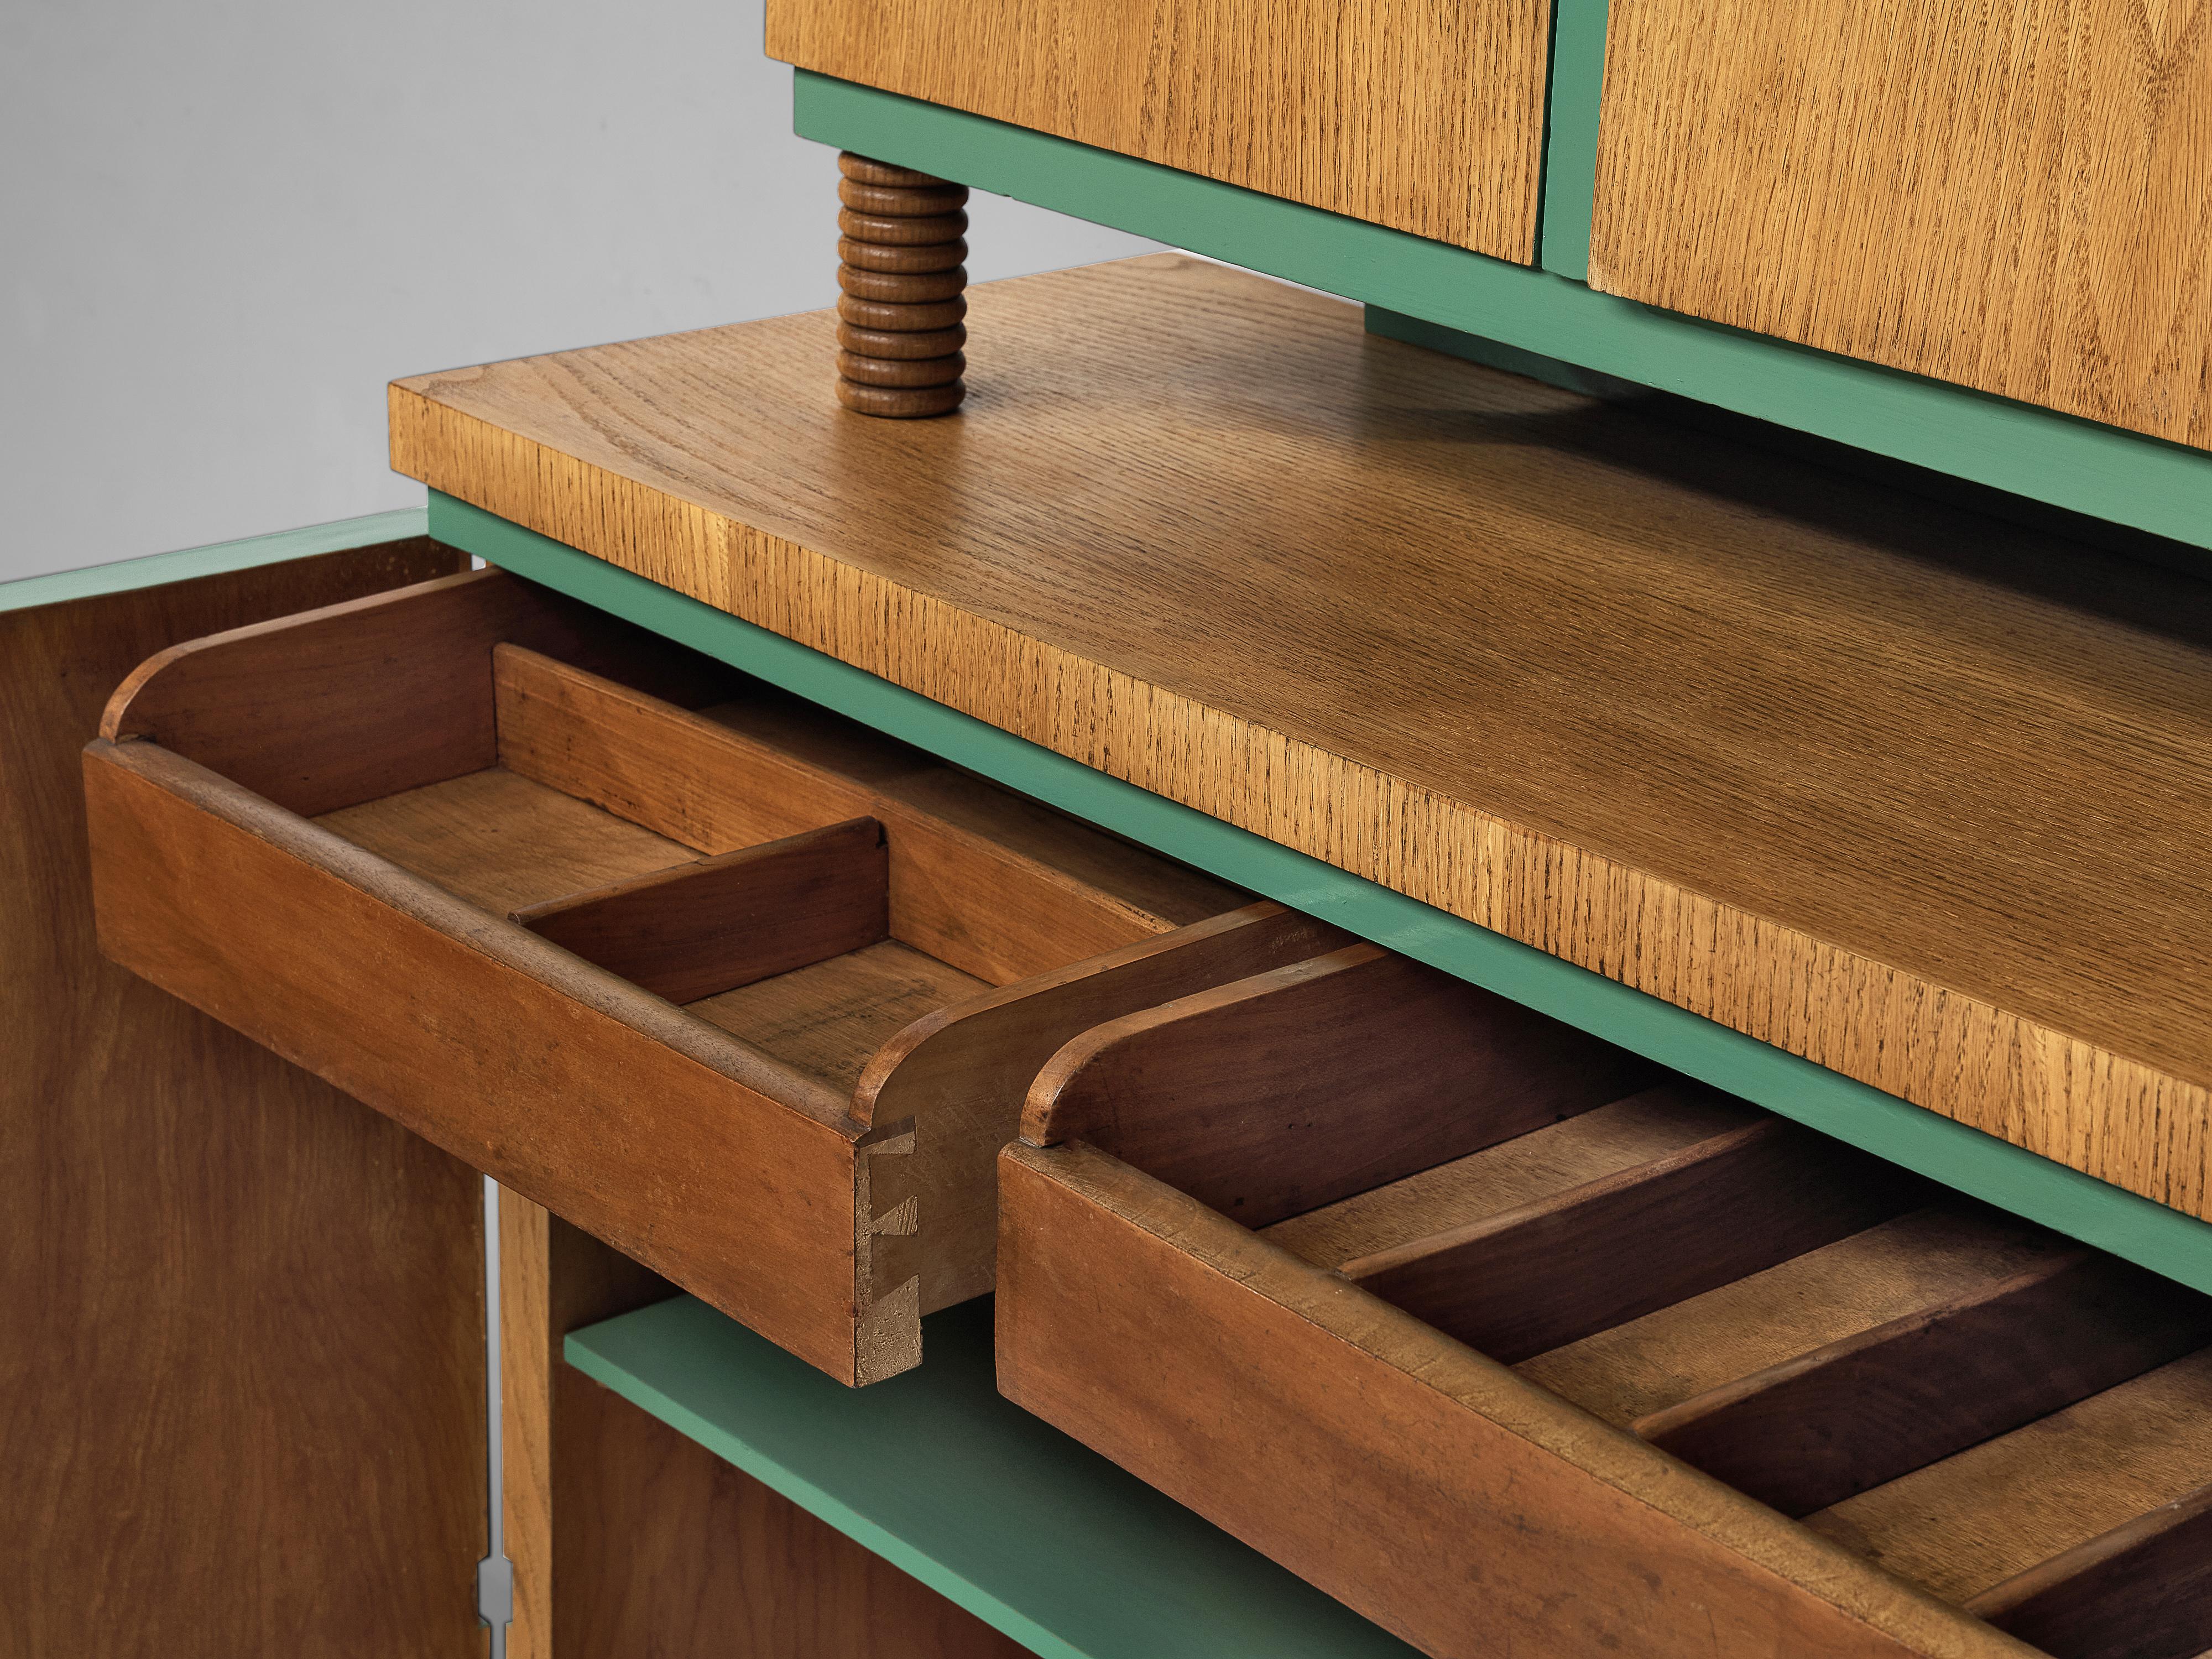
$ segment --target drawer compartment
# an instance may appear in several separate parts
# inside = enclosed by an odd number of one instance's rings
[[[1323,948],[1327,930],[1052,814],[659,640],[500,573],[483,571],[189,644],[150,660],[118,691],[84,763],[100,941],[112,958],[279,1051],[847,1382],[867,1382],[917,1363],[920,1315],[989,1289],[994,1233],[993,1158],[1012,1133],[1027,1079],[1070,1036],[1103,1019]]]
[[[2193,1659],[2212,1641],[2212,1299],[1982,1206],[1370,946],[1355,945],[1115,1019],[1072,1041],[1041,1073],[1001,1165],[999,1371],[1004,1393],[1436,1656],[2058,1656],[2058,1659]]]

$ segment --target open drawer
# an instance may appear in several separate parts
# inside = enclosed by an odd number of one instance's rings
[[[1032,1086],[1019,1141],[1002,1152],[998,1352],[1002,1391],[1435,1656],[2058,1656],[2062,1659],[2187,1659],[2212,1645],[2212,1299],[1972,1202],[1696,1085],[1640,1071],[1607,1046],[1364,945],[1109,1021],[1058,1053]]]
[[[155,657],[117,691],[85,764],[100,939],[112,958],[295,1060],[845,1381],[868,1382],[918,1362],[921,1314],[989,1289],[994,1231],[993,1158],[1013,1132],[1026,1082],[1066,1037],[1103,1018],[1324,948],[1326,930],[1060,817],[561,597],[489,570],[199,641]]]

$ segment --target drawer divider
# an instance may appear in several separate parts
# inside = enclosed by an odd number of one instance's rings
[[[2032,1568],[1968,1601],[1966,1609],[2018,1638],[2069,1659],[2178,1659],[2197,1654],[2212,1619],[2212,1486],[2207,1486]]]
[[[1715,1388],[1634,1422],[1634,1432],[1790,1516],[1805,1516],[2116,1385],[2212,1341],[2212,1301],[2100,1252],[2076,1248],[2000,1281],[1885,1322]]]
[[[884,828],[875,818],[862,817],[552,899],[513,912],[511,919],[550,941],[675,1004],[690,1003],[866,947],[890,937],[887,854]]]
[[[1492,1357],[1512,1364],[1772,1266],[1901,1213],[1925,1194],[1919,1178],[1772,1118],[1708,1138],[1680,1151],[1448,1231],[1345,1263],[1340,1272],[1355,1284]]]

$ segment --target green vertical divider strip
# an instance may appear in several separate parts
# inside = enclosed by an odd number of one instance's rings
[[[1118,779],[451,497],[432,492],[430,529],[442,541],[616,615],[1137,842],[1328,921],[1897,1164],[2211,1293],[2212,1226],[1954,1121],[1718,1024]]]
[[[229,542],[135,558],[79,569],[0,583],[0,612],[139,589],[255,568],[290,560],[426,535],[427,510],[418,506]]]
[[[925,1320],[921,1367],[861,1389],[847,1388],[692,1297],[679,1297],[570,1334],[563,1346],[568,1363],[1047,1659],[1419,1659],[1414,1650],[997,1393],[988,1299],[948,1310]]]
[[[1578,282],[1587,280],[1608,0],[1553,0],[1552,47],[1547,82],[1540,264],[1553,274]]]
[[[1576,281],[1176,170],[955,110],[803,71],[795,79],[795,128],[802,137],[880,157],[1367,303],[1374,332],[1448,350],[1454,336],[1469,334],[2206,549],[2212,546],[2212,455],[2008,400],[1600,295]]]

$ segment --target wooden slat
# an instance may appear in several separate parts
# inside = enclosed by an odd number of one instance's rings
[[[1242,896],[1152,855],[1040,810],[895,745],[856,740],[849,732],[821,738],[787,708],[770,702],[760,738],[741,728],[753,710],[743,703],[696,715],[518,647],[497,653],[502,763],[708,853],[721,853],[861,815],[879,817],[890,836],[890,929],[896,939],[998,985],[1234,907]]]
[[[1639,1166],[1757,1120],[1756,1111],[1696,1085],[1675,1080],[1261,1229],[1269,1243],[1316,1265],[1334,1269],[1346,1262],[1419,1241],[1577,1188],[1620,1170]]]
[[[1768,1119],[1447,1233],[1343,1264],[1343,1273],[1370,1292],[1499,1360],[1514,1363],[1746,1275],[1884,1220],[1917,1202],[1927,1190],[1919,1180],[1781,1120]]]
[[[1352,11],[1321,0],[1070,0],[1048,9],[1003,0],[918,0],[891,12],[854,0],[774,0],[768,9],[769,52],[805,69],[955,106],[1507,258],[1533,259],[1549,18],[1546,0],[1477,0],[1443,9],[1389,0]]]
[[[839,410],[825,388],[835,323],[817,313],[404,381],[392,391],[394,465],[435,488],[1040,744],[2076,1169],[2198,1216],[2212,1212],[2203,1124],[2212,1106],[2212,910],[2195,854],[2212,811],[2212,597],[2186,578],[1362,332],[1356,309],[1198,262],[1164,256],[971,289],[971,326],[992,347],[957,421],[872,423]]]
[[[2208,1486],[1987,1590],[1968,1603],[1969,1611],[2063,1659],[2193,1659],[2212,1648],[2212,1486]]]
[[[1440,1659],[1571,1659],[1608,1651],[1654,1659],[1801,1654],[1833,1659],[2027,1659],[2030,1649],[1877,1572],[1754,1503],[1658,1453],[1092,1147],[1014,1145],[1003,1154],[998,1376],[1002,1392]]]
[[[1630,1093],[1652,1075],[1648,1064],[1522,1006],[1364,943],[1106,1022],[1069,1042],[1036,1078],[1024,1106],[1021,1133],[1034,1145],[1079,1139],[1107,1150],[1250,1226],[1260,1226],[1532,1130]]]
[[[100,957],[95,937],[79,756],[111,689],[141,660],[180,640],[437,576],[459,562],[451,550],[418,538],[0,613],[0,1649],[12,1656],[99,1654],[104,1659],[220,1659],[311,1651],[467,1659],[487,1653],[471,1586],[486,1535],[479,1181],[465,1164]]]
[[[693,1002],[877,943],[889,936],[888,863],[882,824],[864,817],[708,860],[697,860],[532,905],[514,913],[512,919],[555,944],[674,1003]]]
[[[857,1131],[831,1091],[503,921],[493,918],[153,744],[100,742],[84,757],[101,945],[117,961],[296,1060],[841,1377],[853,1377],[854,1170]]]
[[[2142,6],[2128,0],[2006,0],[1970,8],[1906,0],[1839,7],[1814,0],[1616,0],[1610,11],[1589,281],[1607,291],[2207,448],[2212,441],[2212,34],[2196,5]]]
[[[1790,1515],[1826,1507],[2140,1374],[2212,1340],[2212,1300],[2092,1250],[2057,1253],[2029,1271],[1845,1338],[1638,1420],[1639,1436]]]
[[[1965,1297],[2037,1267],[2071,1249],[2069,1241],[1967,1200],[1945,1197],[1899,1218],[1516,1365],[1516,1370],[1620,1427],[1701,1394],[1924,1308]]]
[[[2212,1483],[2212,1349],[2204,1349],[2081,1401],[2074,1406],[1810,1516],[1802,1524],[1934,1593],[1962,1604],[2043,1563]]]

